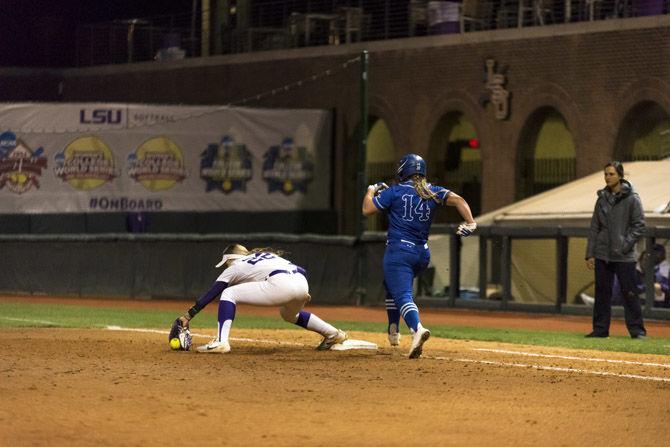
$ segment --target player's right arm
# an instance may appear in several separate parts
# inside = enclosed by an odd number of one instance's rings
[[[384,209],[383,205],[379,201],[379,197],[386,191],[388,191],[388,185],[382,182],[380,182],[369,186],[363,199],[362,208],[362,215],[367,216],[377,213],[380,209]],[[377,203],[374,202],[377,200]]]

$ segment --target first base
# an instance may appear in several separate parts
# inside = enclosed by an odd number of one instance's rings
[[[360,340],[356,340],[348,339],[343,342],[334,345],[329,349],[339,351],[356,349],[360,349],[375,350],[378,348],[377,344],[371,342]]]

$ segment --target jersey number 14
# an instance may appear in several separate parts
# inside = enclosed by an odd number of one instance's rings
[[[418,197],[408,194],[404,194],[402,198],[404,205],[404,209],[403,220],[408,221],[413,221],[416,215],[420,221],[425,221],[429,220],[431,210],[426,201]],[[418,201],[418,203],[414,202]]]

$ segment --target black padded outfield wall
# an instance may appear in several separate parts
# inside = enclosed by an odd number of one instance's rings
[[[222,251],[228,244],[239,242],[250,248],[267,246],[286,251],[286,257],[306,269],[313,302],[317,304],[354,304],[358,302],[357,289],[357,247],[355,238],[346,236],[331,236],[272,234],[234,235],[145,235],[110,234],[106,235],[21,235],[0,237],[0,293],[9,294],[104,297],[166,298],[195,299],[209,288],[221,271],[213,266],[220,260]],[[376,266],[368,266],[368,282],[372,288],[365,304],[383,304],[381,269]],[[376,244],[383,250],[383,241],[365,243]],[[380,263],[377,255],[370,260]]]
[[[134,213],[57,213],[35,214],[0,214],[0,234],[93,234],[135,232],[152,233],[195,233],[208,234],[261,232],[335,234],[337,230],[338,216],[334,210],[301,210],[297,211],[235,212],[168,212],[142,213],[146,224],[141,228],[134,228],[133,222],[138,216]]]

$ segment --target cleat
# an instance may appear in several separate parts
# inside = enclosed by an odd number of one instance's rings
[[[417,331],[413,334],[413,338],[411,347],[409,353],[409,359],[419,358],[422,353],[422,347],[424,343],[428,340],[430,336],[430,332],[427,328],[419,327]]]
[[[324,350],[330,350],[333,345],[341,343],[348,338],[345,332],[338,329],[336,333],[332,335],[328,336],[324,336],[323,340],[316,349],[321,351]]]
[[[401,335],[396,324],[394,323],[393,323],[389,325],[388,339],[391,346],[398,346],[400,342]]]
[[[197,347],[196,351],[200,353],[227,353],[231,351],[231,347],[227,341],[218,341],[215,339],[209,343],[205,345]]]

